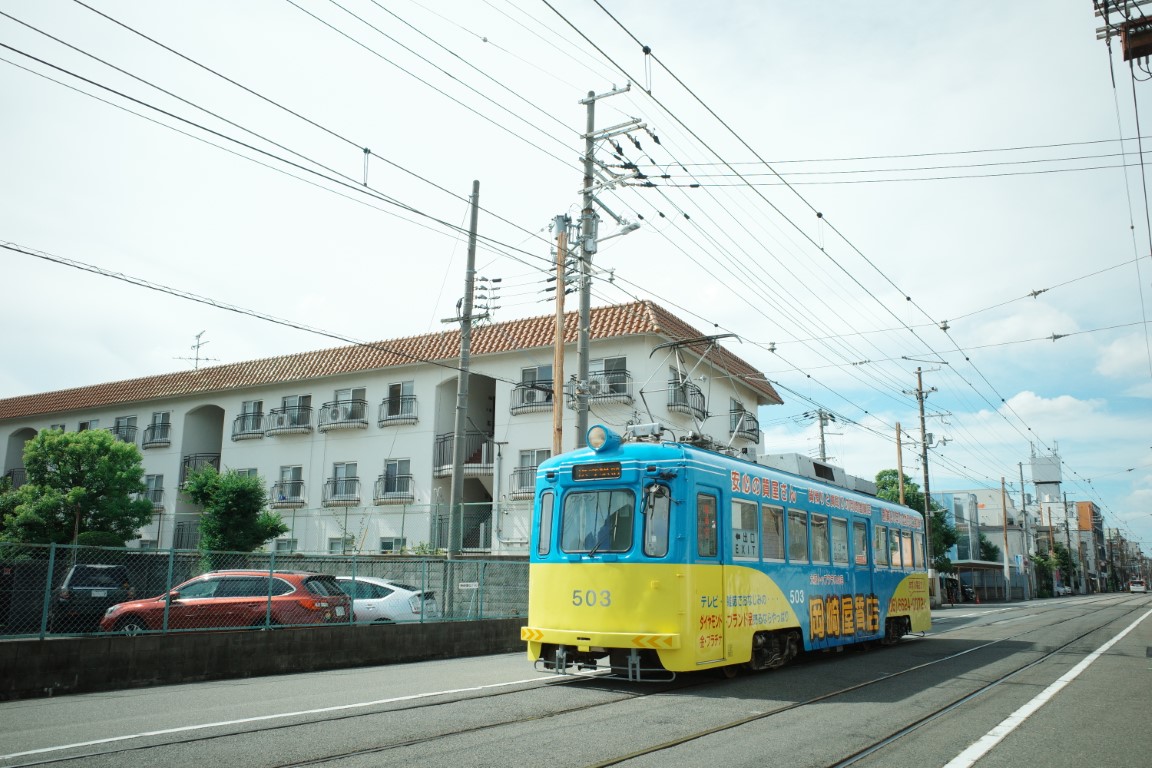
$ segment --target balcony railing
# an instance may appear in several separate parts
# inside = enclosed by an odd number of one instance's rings
[[[383,399],[379,407],[378,426],[382,427],[417,423],[418,419],[417,398],[413,395],[409,395]]]
[[[234,419],[231,438],[233,441],[264,438],[264,424],[265,418],[263,412],[242,413]]]
[[[520,499],[531,498],[534,494],[537,465],[517,467],[511,472],[509,483],[509,496],[513,499]]]
[[[166,447],[170,445],[171,439],[171,424],[167,422],[149,424],[144,430],[142,442],[142,447],[147,448]]]
[[[588,380],[587,393],[590,401],[630,404],[633,402],[633,383],[629,372],[625,370],[601,371],[591,373]],[[576,405],[575,393],[570,393],[567,404],[568,407],[574,409]]]
[[[272,435],[298,433],[307,433],[312,431],[312,408],[308,406],[291,406],[270,410],[265,427],[265,435]]]
[[[180,486],[182,489],[190,474],[203,468],[209,466],[213,466],[218,472],[220,468],[220,453],[200,453],[196,454],[184,455],[180,473]]]
[[[322,504],[327,507],[347,507],[360,505],[360,481],[358,477],[347,477],[343,478],[329,478],[325,483],[322,500]]]
[[[21,467],[8,470],[3,476],[10,481],[13,489],[19,488],[27,483],[27,474],[25,469]]]
[[[532,382],[523,382],[516,385],[512,392],[510,410],[512,414],[551,410],[553,401],[553,380],[539,380]]]
[[[375,482],[374,489],[374,504],[379,505],[401,503],[408,503],[414,501],[413,478],[412,474],[396,475],[385,474],[379,476]]]
[[[280,481],[272,485],[269,494],[269,503],[272,508],[297,508],[305,506],[306,500],[304,481],[300,480],[293,481]]]
[[[472,477],[492,475],[494,450],[491,438],[478,431],[468,431],[464,437],[465,443],[463,469],[464,475]],[[447,433],[436,436],[434,450],[434,477],[451,477],[455,459],[455,433]]]
[[[367,401],[360,399],[332,401],[322,405],[319,413],[318,428],[320,432],[324,432],[338,429],[366,429],[368,425],[367,412]]]
[[[760,431],[758,419],[754,414],[742,409],[735,409],[730,411],[730,435],[759,443],[760,439]]]
[[[109,428],[109,431],[120,441],[134,444],[136,440],[137,428],[135,425],[117,425]]]
[[[690,414],[701,420],[707,417],[705,396],[699,387],[691,382],[686,382],[669,381],[668,386],[668,400],[667,407],[669,411]]]

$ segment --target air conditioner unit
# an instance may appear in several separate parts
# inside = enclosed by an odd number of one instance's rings
[[[587,393],[593,396],[601,394],[604,387],[603,382],[599,379],[589,379],[587,386]]]
[[[348,419],[347,406],[331,406],[328,411],[328,422],[336,422]]]

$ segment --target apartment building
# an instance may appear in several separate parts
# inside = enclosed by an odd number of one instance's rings
[[[460,334],[460,330],[290,355],[0,400],[0,458],[6,477],[23,482],[22,446],[41,429],[104,429],[140,447],[155,518],[129,546],[192,548],[198,540],[199,508],[185,500],[179,490],[189,472],[206,465],[258,475],[267,482],[271,507],[279,512],[291,531],[267,546],[281,553],[390,553],[447,547],[458,402]],[[553,451],[553,400],[562,401],[563,451],[575,447],[576,357],[577,320],[574,313],[566,318],[564,376],[554,376],[554,317],[548,316],[476,326],[471,335],[463,472],[463,507],[450,523],[463,550],[505,555],[526,555],[535,467]],[[678,438],[692,433],[723,449],[756,456],[760,443],[758,407],[783,402],[764,376],[718,343],[651,301],[592,309],[589,338],[588,424],[604,423],[620,431],[630,423],[660,422]]]

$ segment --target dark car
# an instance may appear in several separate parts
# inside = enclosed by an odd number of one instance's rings
[[[125,565],[77,564],[70,567],[62,582],[53,590],[50,600],[48,629],[55,633],[80,633],[97,631],[101,620],[108,608],[114,604],[133,599],[135,595]]]
[[[229,570],[210,572],[184,582],[168,592],[152,598],[122,603],[110,607],[99,624],[102,631],[135,634],[147,631],[222,628],[256,628],[274,626],[310,625],[351,621],[351,601],[331,575],[302,571]]]

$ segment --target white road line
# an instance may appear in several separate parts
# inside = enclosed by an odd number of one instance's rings
[[[490,689],[534,683],[544,685],[572,682],[587,676],[578,674],[569,674],[561,676],[527,679],[465,688],[451,689],[335,706],[207,723],[143,732],[0,755],[0,760],[4,760],[46,753],[161,735],[166,735],[255,722],[342,711],[446,695],[474,692]]]
[[[944,768],[968,768],[972,765],[1029,718],[1033,714],[1084,671],[1102,655],[1152,614],[1151,609],[1110,640],[1088,656],[1026,704],[1021,707],[947,764]]]

